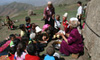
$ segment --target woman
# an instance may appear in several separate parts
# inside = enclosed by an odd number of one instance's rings
[[[64,39],[61,44],[60,51],[62,53],[68,56],[69,55],[72,53],[75,54],[79,53],[83,51],[83,45],[82,38],[77,29],[78,23],[78,19],[77,18],[73,18],[72,21],[70,21],[69,25],[70,23],[71,32],[69,33],[69,37],[67,38],[63,35],[65,34],[59,33],[62,37]]]
[[[50,24],[53,28],[54,26],[54,20],[55,12],[55,8],[53,6],[52,2],[50,0],[47,5],[49,5],[44,9],[43,18],[44,20],[45,18],[45,24]]]

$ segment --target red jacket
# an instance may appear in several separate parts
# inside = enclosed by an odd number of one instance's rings
[[[12,53],[10,57],[9,55],[9,58],[10,60],[14,60],[14,55]]]
[[[37,56],[33,56],[28,54],[25,56],[25,60],[39,60],[41,59]]]

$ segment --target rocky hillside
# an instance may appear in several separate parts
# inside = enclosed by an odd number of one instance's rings
[[[88,7],[87,7],[87,19],[86,19],[86,22],[87,22],[88,26],[86,25],[84,30],[85,30],[84,33],[85,33],[85,40],[84,40],[85,41],[85,46],[87,50],[89,55],[90,55],[91,58],[91,60],[100,60],[100,0],[92,0],[88,3]],[[92,29],[92,32],[91,29]],[[91,28],[89,29],[89,28]],[[89,26],[89,27],[88,27]],[[94,33],[95,32],[95,33]],[[98,35],[99,35],[99,36]],[[85,59],[86,60],[86,59]]]
[[[1,6],[0,7],[0,16],[11,15],[15,14],[16,13],[20,13],[18,12],[24,11],[35,8],[33,6],[29,4],[21,3],[14,2],[12,3],[7,5]]]
[[[89,0],[52,0],[51,1],[55,3],[53,4],[70,4],[77,3],[77,1],[83,1],[81,2],[87,1]]]

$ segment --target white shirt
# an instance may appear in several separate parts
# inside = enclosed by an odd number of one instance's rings
[[[60,22],[56,20],[55,22],[55,26],[56,30],[58,26],[59,29],[61,26]]]
[[[82,6],[79,6],[78,10],[77,8],[77,15],[75,16],[77,16],[81,14],[82,14]]]

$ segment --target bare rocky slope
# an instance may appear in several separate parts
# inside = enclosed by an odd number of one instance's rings
[[[16,13],[20,13],[18,12],[24,11],[35,8],[33,6],[29,4],[21,3],[13,2],[13,3],[6,5],[0,6],[0,16],[11,15],[15,14]]]
[[[80,2],[89,1],[87,0],[50,0],[55,4],[70,4],[77,3],[77,1],[82,1]]]

